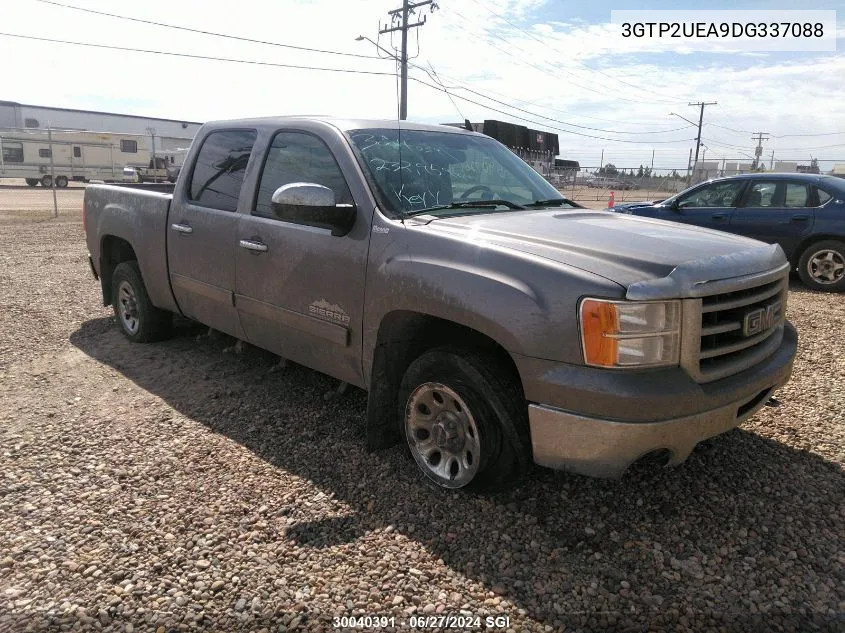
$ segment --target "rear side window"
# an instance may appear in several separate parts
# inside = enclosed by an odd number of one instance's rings
[[[812,206],[809,204],[810,196],[809,187],[805,184],[787,183],[786,188],[784,206],[790,208]]]
[[[833,197],[833,196],[824,190],[819,188],[816,189],[818,200],[818,204],[819,206],[823,205]]]
[[[246,169],[257,134],[255,130],[226,130],[210,133],[205,139],[197,157],[190,182],[189,199],[200,205],[226,211],[236,211]]]

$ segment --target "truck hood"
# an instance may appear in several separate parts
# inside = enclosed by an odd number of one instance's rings
[[[709,282],[767,272],[785,265],[787,260],[779,246],[765,244],[756,240],[709,229],[609,212],[576,209],[561,210],[520,211],[448,218],[419,217],[414,219],[426,223],[428,230],[457,237],[470,244],[500,247],[540,257],[597,274],[627,288],[630,299],[672,298],[705,294],[700,288]]]

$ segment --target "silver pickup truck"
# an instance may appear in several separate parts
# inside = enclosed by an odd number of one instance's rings
[[[729,430],[756,412],[789,377],[798,338],[785,318],[789,265],[779,247],[721,232],[582,208],[566,199],[509,149],[484,135],[448,127],[381,121],[281,117],[208,123],[199,131],[171,195],[103,184],[86,188],[84,221],[92,271],[101,282],[104,305],[113,305],[119,326],[130,341],[150,342],[167,336],[176,313],[369,391],[366,442],[371,450],[403,442],[424,475],[441,487],[487,486],[519,477],[536,464],[593,476],[618,477],[637,459],[659,457],[667,466],[683,463],[698,442]]]

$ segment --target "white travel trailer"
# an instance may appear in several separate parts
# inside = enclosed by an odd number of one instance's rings
[[[44,130],[12,128],[0,130],[0,178],[23,178],[29,186],[41,185],[47,187],[52,186],[54,173],[56,187],[66,187],[69,181],[87,181],[91,180],[120,181],[136,178],[125,174],[124,168],[133,167],[138,172],[152,167],[151,136],[100,132],[55,130],[50,133]],[[181,165],[191,141],[185,137],[181,139],[155,137],[156,165],[160,166],[165,163],[174,169]]]

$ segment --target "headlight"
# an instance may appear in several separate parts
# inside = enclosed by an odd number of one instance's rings
[[[589,365],[603,367],[648,367],[678,365],[680,357],[680,331],[681,309],[680,301],[654,302],[637,302],[615,301],[588,298],[581,301],[580,310],[580,324],[585,362]]]

